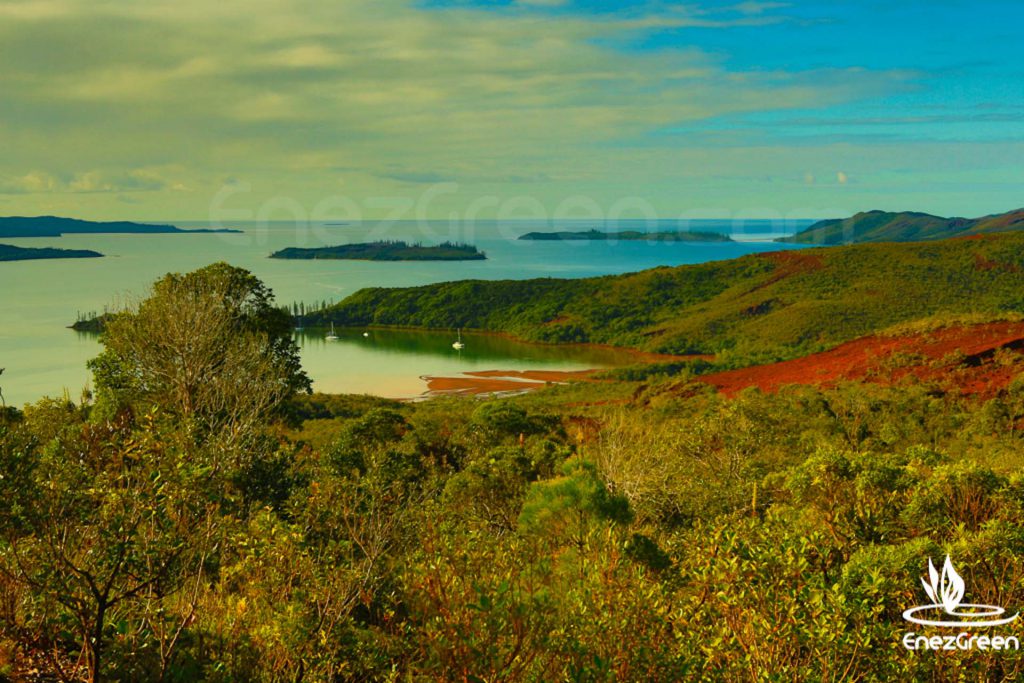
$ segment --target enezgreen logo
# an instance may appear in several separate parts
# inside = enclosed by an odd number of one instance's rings
[[[1008,624],[1016,620],[1020,613],[1005,618],[1006,609],[1000,606],[976,603],[964,603],[965,583],[947,555],[940,574],[929,557],[928,576],[921,579],[925,591],[932,603],[913,607],[903,611],[903,618],[909,622],[925,626],[948,628],[984,628]],[[985,650],[1020,649],[1020,644],[1017,636],[982,635],[965,632],[949,635],[921,636],[909,631],[903,638],[903,645],[909,650],[928,649],[959,650],[976,649]]]

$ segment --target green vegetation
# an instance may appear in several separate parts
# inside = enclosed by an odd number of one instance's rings
[[[650,270],[632,274],[581,279],[537,279],[521,281],[461,281],[409,288],[361,290],[336,305],[307,316],[308,324],[393,325],[433,328],[465,328],[508,332],[527,340],[547,342],[597,342],[674,354],[718,354],[718,360],[732,365],[796,357],[900,323],[930,316],[975,313],[993,314],[1024,309],[1024,234],[1013,233],[980,239],[900,244],[869,244],[826,249],[805,249],[747,256],[733,260]]]
[[[101,253],[90,250],[64,249],[47,247],[43,248],[27,248],[4,244],[0,244],[0,261],[8,261],[69,258],[90,258],[103,257]]]
[[[237,230],[223,229],[205,229],[185,230],[169,225],[142,224],[124,221],[108,222],[98,222],[49,216],[39,217],[0,217],[0,237],[12,238],[17,237],[55,237],[67,234],[131,233],[136,234],[229,232],[241,232]]]
[[[524,240],[547,241],[561,240],[566,241],[576,240],[605,241],[617,240],[628,241],[681,242],[732,242],[731,237],[719,233],[695,231],[663,231],[653,232],[631,231],[606,232],[593,229],[588,231],[532,232],[522,235],[517,239]]]
[[[339,259],[385,261],[444,261],[485,260],[487,255],[472,245],[448,242],[435,246],[425,246],[421,244],[409,244],[403,241],[380,241],[369,243],[360,243],[314,248],[286,248],[275,252],[269,257],[284,259]]]
[[[917,212],[901,212],[897,213],[878,211],[863,212],[846,219],[833,219],[821,221],[794,235],[777,239],[776,241],[806,244],[833,245],[868,242],[900,242],[944,239],[962,236],[1024,230],[1024,208],[1011,212],[974,219],[958,218],[944,218]]]
[[[948,553],[967,582],[968,599],[1018,611],[1024,603],[1024,362],[1013,353],[999,360],[1017,379],[995,395],[980,400],[910,378],[899,387],[849,383],[830,390],[796,386],[770,396],[751,390],[727,400],[703,385],[672,379],[570,385],[503,400],[441,399],[409,405],[366,397],[309,396],[270,293],[247,272],[220,265],[159,280],[148,298],[113,317],[103,334],[104,352],[93,364],[98,397],[47,399],[0,415],[0,665],[8,677],[100,681],[629,681],[1016,680],[1024,674],[1024,660],[1011,651],[906,652],[901,641],[908,630],[935,636],[940,631],[906,625],[901,611],[926,600],[918,578]],[[1023,636],[1017,621],[999,633]]]

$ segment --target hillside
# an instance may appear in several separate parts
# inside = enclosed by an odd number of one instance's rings
[[[103,257],[101,253],[90,250],[82,250],[51,248],[24,248],[11,245],[0,244],[0,262],[8,261],[74,258],[90,258]]]
[[[993,397],[1003,390],[1024,370],[1024,323],[1017,321],[1002,321],[970,324],[951,321],[949,325],[918,331],[912,328],[893,334],[871,335],[847,342],[827,351],[785,361],[701,375],[699,381],[714,386],[727,395],[733,395],[749,387],[756,387],[769,393],[794,384],[830,387],[842,382],[870,382],[887,385],[896,384],[905,379],[932,382],[953,393]]]
[[[382,261],[442,261],[485,260],[486,255],[474,246],[448,242],[434,246],[426,246],[419,244],[409,244],[403,241],[382,241],[369,243],[359,243],[313,248],[304,248],[290,247],[272,253],[269,258],[300,260],[339,259]]]
[[[1024,208],[1006,213],[973,219],[963,218],[946,218],[918,212],[893,212],[873,211],[863,212],[846,219],[823,220],[794,235],[777,239],[778,242],[825,245],[833,245],[872,242],[899,242],[936,240],[962,236],[1019,230],[1024,229]]]
[[[789,358],[824,349],[899,323],[936,315],[1024,311],[1024,234],[1005,234],[975,239],[899,244],[872,244],[763,253],[726,261],[654,269],[632,274],[581,279],[537,279],[521,281],[461,281],[410,288],[374,288],[361,290],[337,304],[307,318],[308,324],[389,325],[434,328],[468,328],[505,332],[532,341],[605,343],[664,353],[718,353],[721,362],[744,364]]]
[[[606,232],[595,230],[588,231],[532,232],[520,236],[518,240],[549,241],[643,241],[666,242],[729,242],[733,241],[729,236],[712,232],[686,231],[668,231],[652,232],[632,231]]]
[[[207,229],[184,230],[171,225],[153,224],[144,224],[124,221],[108,222],[97,222],[68,218],[49,216],[39,217],[0,217],[0,237],[9,238],[40,237],[55,237],[67,234],[129,234],[196,233],[223,232],[241,232],[237,230],[224,229],[220,230]]]

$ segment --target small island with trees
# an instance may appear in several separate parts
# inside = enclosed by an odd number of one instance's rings
[[[0,262],[7,261],[76,258],[91,258],[104,257],[100,252],[84,249],[64,249],[47,247],[39,248],[27,248],[4,244],[0,244]]]
[[[314,260],[319,259],[390,261],[448,261],[483,260],[487,258],[486,254],[473,245],[451,242],[447,242],[434,246],[427,246],[417,243],[412,244],[402,241],[379,241],[367,243],[359,243],[313,248],[304,248],[290,247],[272,253],[269,258]]]
[[[690,231],[659,231],[655,232],[633,231],[607,232],[592,229],[587,231],[532,232],[520,236],[518,240],[551,241],[611,241],[615,240],[630,241],[684,242],[730,242],[734,241],[728,235],[712,232]]]

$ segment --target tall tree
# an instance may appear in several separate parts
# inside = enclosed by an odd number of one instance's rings
[[[260,431],[261,424],[289,397],[299,391],[310,391],[310,381],[300,367],[297,348],[292,336],[292,323],[286,312],[274,305],[272,291],[250,272],[221,262],[187,274],[168,274],[155,283],[149,296],[113,316],[100,337],[106,350],[89,364],[94,374],[100,402],[107,415],[124,408],[147,409],[157,406],[162,414],[178,422],[193,442],[228,447],[243,446]]]

